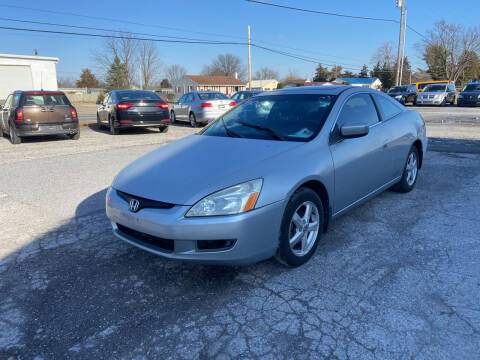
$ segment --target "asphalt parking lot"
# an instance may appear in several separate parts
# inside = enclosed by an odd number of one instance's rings
[[[186,126],[172,126],[166,135],[153,130],[139,130],[113,137],[93,126],[82,128],[81,140],[49,139],[31,139],[15,147],[6,139],[0,139],[0,335],[0,358],[13,359],[104,358],[134,359],[227,359],[231,358],[300,359],[472,359],[478,357],[480,346],[480,147],[480,124],[442,124],[443,112],[432,120],[435,137],[425,159],[416,190],[404,195],[388,191],[335,221],[323,237],[315,255],[310,262],[300,268],[288,269],[271,260],[247,267],[214,267],[186,264],[163,259],[130,246],[113,237],[104,212],[105,191],[118,171],[134,159],[168,142],[197,131]]]

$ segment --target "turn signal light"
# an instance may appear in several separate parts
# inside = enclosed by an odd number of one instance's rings
[[[260,192],[253,192],[255,193],[251,193],[244,207],[243,212],[249,211],[253,209],[255,206],[259,193]]]
[[[212,103],[206,102],[205,103],[201,103],[201,107],[203,108],[208,107],[213,107]]]
[[[17,122],[22,122],[24,119],[24,114],[22,109],[18,109],[17,111],[16,109],[16,113],[15,120]]]
[[[122,110],[126,110],[130,108],[135,106],[136,105],[125,103],[121,103],[116,105],[116,108]]]

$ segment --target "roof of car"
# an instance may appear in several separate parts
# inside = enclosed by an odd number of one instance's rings
[[[368,88],[348,86],[349,85],[333,85],[329,86],[307,86],[288,88],[266,92],[264,93],[265,95],[274,94],[317,94],[334,95],[338,95],[342,92],[346,90],[353,89],[364,90],[362,91],[368,90],[377,91]]]

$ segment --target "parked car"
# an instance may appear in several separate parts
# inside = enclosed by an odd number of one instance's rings
[[[417,94],[416,105],[436,105],[445,106],[447,103],[454,104],[456,99],[456,90],[454,84],[434,84],[426,86],[421,94]]]
[[[99,128],[106,126],[109,128],[112,135],[118,135],[121,129],[137,127],[157,127],[161,133],[168,132],[168,126],[170,121],[169,116],[168,103],[162,99],[154,92],[142,90],[113,90],[106,95],[103,102],[99,103],[97,111],[97,121]]]
[[[236,103],[237,104],[249,98],[258,95],[265,91],[259,90],[243,90],[245,91],[240,91],[231,96],[231,100],[235,101]]]
[[[177,121],[188,121],[192,127],[196,127],[200,124],[205,124],[216,119],[236,105],[236,103],[229,98],[224,93],[213,91],[195,91],[184,94],[177,102],[175,102],[170,111],[170,117],[171,123],[175,123]]]
[[[133,162],[118,174],[106,195],[106,213],[112,224],[114,234],[121,239],[150,252],[169,258],[203,263],[236,265],[247,264],[275,256],[284,264],[295,266],[305,263],[314,253],[322,234],[334,218],[391,187],[400,192],[409,192],[414,188],[427,146],[427,139],[424,121],[416,111],[410,111],[387,95],[371,89],[345,86],[321,86],[292,88],[268,92],[249,99],[212,123],[197,134],[188,136],[160,148]]]
[[[430,85],[439,84],[453,84],[454,86],[454,82],[447,80],[433,80],[429,81],[416,82],[409,84],[416,87],[418,91],[418,93],[422,92],[426,86]]]
[[[400,102],[403,105],[410,103],[414,104],[417,96],[418,92],[417,88],[413,85],[403,85],[401,86],[397,86],[393,87],[388,91],[388,95]]]
[[[4,133],[8,135],[12,144],[20,144],[23,137],[35,136],[64,134],[75,140],[79,140],[80,132],[77,112],[64,93],[59,91],[15,91],[8,96],[3,107],[0,107],[0,138]]]
[[[480,81],[471,82],[466,85],[462,91],[458,94],[457,105],[460,106],[480,106]]]

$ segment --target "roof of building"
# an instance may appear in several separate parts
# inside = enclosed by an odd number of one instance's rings
[[[374,78],[339,78],[335,80],[337,80],[350,83],[351,84],[368,84],[370,85],[374,83],[375,81],[380,80],[376,77],[372,77]]]
[[[53,57],[46,57],[34,55],[34,56],[23,55],[9,54],[0,54],[0,58],[10,58],[14,59],[33,60],[52,61],[58,62],[59,60],[59,58]]]
[[[272,82],[279,82],[275,79],[268,79],[264,80],[252,80],[252,87],[263,87],[270,84]],[[250,85],[249,84],[247,81],[246,86]]]
[[[289,80],[285,80],[284,84],[294,83],[297,84],[304,84],[306,81],[306,79],[287,79]]]
[[[244,82],[233,77],[227,76],[214,76],[192,75],[186,75],[187,78],[200,85],[233,86],[245,86]]]

